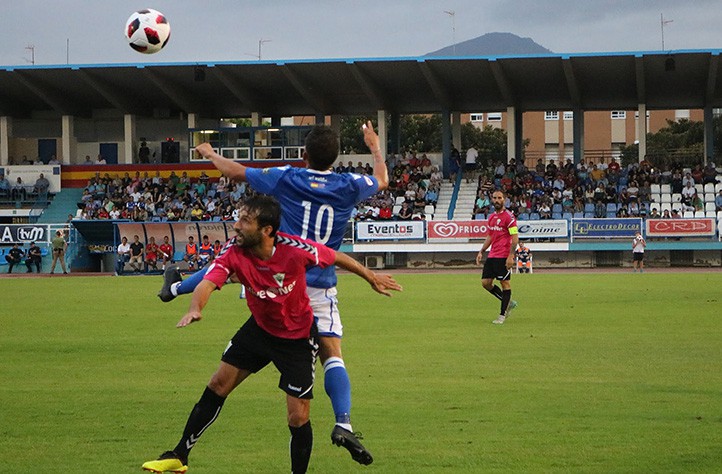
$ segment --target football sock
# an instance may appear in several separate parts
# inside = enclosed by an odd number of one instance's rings
[[[207,386],[200,399],[194,407],[189,416],[181,439],[178,444],[174,449],[175,453],[180,456],[185,465],[187,462],[188,454],[202,434],[217,418],[225,401],[225,397],[218,395],[209,388]]]
[[[208,269],[203,269],[194,273],[184,280],[181,283],[177,288],[177,292],[176,296],[179,295],[192,293],[196,287],[203,279]]]
[[[502,300],[502,290],[499,286],[495,285],[493,285],[491,289],[486,291],[488,291],[494,296],[500,300]]]
[[[351,387],[349,378],[345,366],[344,361],[338,357],[331,357],[324,362],[324,388],[331,401],[337,424],[341,425],[345,430],[352,431],[350,421],[351,399]]]
[[[500,314],[505,315],[508,307],[511,300],[511,291],[510,289],[508,290],[503,290],[502,292],[501,305],[501,310]]]
[[[292,474],[301,474],[306,473],[309,463],[312,450],[313,440],[313,434],[310,420],[300,427],[289,427],[291,434],[290,449]]]

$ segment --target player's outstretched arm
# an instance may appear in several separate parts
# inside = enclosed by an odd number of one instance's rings
[[[381,152],[380,140],[373,128],[371,121],[369,121],[361,127],[362,129],[365,143],[369,148],[372,154],[374,162],[373,172],[374,171],[373,176],[377,179],[379,192],[380,191],[387,189],[389,181],[387,168],[383,154]]]
[[[214,283],[208,280],[202,280],[196,287],[192,295],[192,299],[188,310],[186,313],[177,324],[177,328],[181,328],[187,326],[192,323],[201,320],[202,318],[201,312],[209,300],[210,296],[217,287]]]
[[[211,160],[214,166],[223,174],[229,178],[236,181],[246,181],[246,167],[243,165],[234,161],[223,157],[215,152],[209,143],[203,143],[194,148],[198,153],[205,158]]]
[[[402,291],[402,287],[395,280],[391,275],[385,274],[376,274],[349,256],[342,252],[336,251],[335,265],[358,275],[368,281],[372,288],[377,292],[386,296],[392,296],[389,290],[398,291]]]

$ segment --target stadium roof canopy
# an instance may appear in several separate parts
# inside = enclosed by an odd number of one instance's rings
[[[195,113],[211,118],[250,116],[253,111],[267,116],[319,115],[370,115],[381,109],[399,113],[435,113],[443,111],[476,112],[502,111],[511,105],[522,110],[633,110],[643,103],[650,109],[687,109],[722,106],[722,82],[719,71],[719,50],[689,50],[691,51],[546,55],[511,57],[431,57],[236,62],[34,66],[0,67],[0,115],[30,118],[35,112],[49,111],[64,115],[91,116],[96,109],[116,109],[129,114],[152,116],[161,111]]]

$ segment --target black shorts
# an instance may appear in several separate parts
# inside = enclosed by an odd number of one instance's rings
[[[466,163],[465,166],[466,171],[475,171],[477,168],[477,164],[475,163]]]
[[[643,261],[644,257],[644,253],[642,252],[633,252],[633,261]]]
[[[501,281],[507,281],[511,279],[511,270],[506,267],[506,258],[487,258],[484,264],[482,275],[482,279],[497,279]]]
[[[252,315],[248,320],[237,332],[231,340],[222,355],[221,360],[237,368],[256,373],[272,362],[280,372],[279,388],[294,397],[302,399],[309,399],[313,398],[312,390],[315,378],[315,364],[318,351],[317,330],[315,322],[312,327],[310,337],[301,339],[286,339],[273,336],[258,326]]]

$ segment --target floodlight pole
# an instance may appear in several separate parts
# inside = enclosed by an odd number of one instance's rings
[[[26,50],[30,51],[31,57],[32,58],[28,61],[27,59],[25,60],[29,62],[34,65],[35,63],[35,57],[34,52],[35,48],[34,45],[29,45],[25,47],[25,51]]]
[[[450,16],[452,21],[452,41],[453,55],[456,56],[456,47],[455,26],[455,12],[454,10],[450,10],[448,11],[444,11],[444,13]]]
[[[260,61],[262,58],[262,45],[265,43],[273,41],[270,39],[260,39],[258,43],[258,60]]]
[[[666,25],[673,22],[675,20],[665,20],[662,13],[661,12],[660,17],[661,33],[662,51],[665,51],[664,32],[665,25]]]

